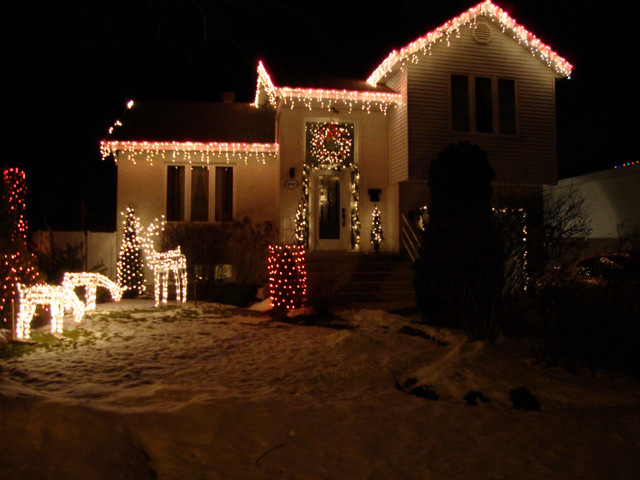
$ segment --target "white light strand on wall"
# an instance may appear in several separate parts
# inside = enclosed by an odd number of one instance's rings
[[[379,111],[386,114],[391,106],[402,102],[402,94],[390,92],[378,92],[332,89],[308,88],[275,87],[261,60],[258,65],[258,78],[254,106],[259,108],[263,91],[266,95],[268,103],[273,107],[277,106],[280,99],[284,106],[292,109],[301,105],[310,110],[314,107],[331,111],[338,108],[346,108],[349,114],[356,110],[368,112]]]
[[[255,160],[259,163],[265,164],[269,158],[276,158],[279,151],[279,144],[275,143],[212,142],[142,141],[114,141],[101,140],[100,149],[103,160],[112,155],[117,164],[117,151],[134,164],[141,160],[153,165],[154,160],[160,160],[166,162],[184,162],[198,164],[208,164],[224,162],[228,164],[240,161],[246,163],[250,160]]]
[[[164,252],[156,252],[154,245],[153,238],[159,235],[164,229],[166,221],[163,215],[159,220],[157,218],[152,221],[145,231],[139,233],[142,246],[146,253],[148,266],[154,272],[154,288],[155,302],[156,308],[161,303],[166,304],[168,299],[168,285],[169,273],[173,274],[176,290],[176,300],[184,303],[187,299],[187,266],[186,257],[182,254],[179,246],[175,249]]]
[[[92,272],[68,272],[64,274],[62,285],[73,290],[76,287],[85,287],[85,311],[91,311],[96,309],[96,297],[97,287],[101,287],[105,288],[109,291],[111,296],[114,301],[119,302],[122,297],[122,290],[115,283],[105,276],[101,274]]]
[[[478,17],[487,18],[497,23],[503,32],[509,32],[518,43],[530,50],[531,54],[538,58],[560,75],[570,77],[573,67],[570,63],[555,52],[512,18],[503,10],[488,0],[475,6],[407,45],[401,49],[392,51],[389,55],[374,71],[367,80],[370,85],[375,86],[390,72],[399,64],[401,69],[408,62],[417,62],[417,55],[430,55],[432,46],[437,43],[445,42],[449,47],[452,37],[459,37],[461,27],[468,25],[475,29]]]
[[[37,284],[32,286],[26,286],[19,283],[17,285],[20,305],[16,325],[16,338],[25,340],[30,338],[30,323],[36,309],[36,305],[49,305],[51,316],[51,334],[61,334],[63,329],[63,321],[64,311],[69,309],[73,310],[74,318],[76,323],[80,322],[85,312],[85,306],[78,298],[74,291],[66,286],[60,285]]]

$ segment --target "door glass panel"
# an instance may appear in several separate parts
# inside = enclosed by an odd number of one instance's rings
[[[322,175],[319,179],[319,207],[320,212],[319,227],[319,239],[340,239],[340,183],[338,175]]]

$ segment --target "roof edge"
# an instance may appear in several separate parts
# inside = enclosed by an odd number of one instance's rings
[[[572,65],[540,40],[532,33],[519,24],[504,10],[489,0],[487,0],[478,4],[410,43],[399,50],[393,50],[379,65],[372,73],[366,81],[371,85],[376,85],[389,73],[395,68],[398,63],[403,64],[409,59],[420,53],[428,55],[433,44],[445,40],[449,43],[452,36],[457,33],[462,26],[475,23],[478,17],[487,16],[498,23],[504,31],[510,31],[514,38],[524,47],[530,49],[532,53],[546,64],[562,77],[570,78],[573,69]]]

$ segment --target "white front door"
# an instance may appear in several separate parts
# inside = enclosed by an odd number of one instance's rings
[[[311,204],[312,208],[311,213],[313,231],[310,236],[313,241],[312,250],[350,250],[351,211],[350,206],[350,170],[343,169],[338,171],[332,170],[317,170],[312,173],[311,184],[312,199]]]

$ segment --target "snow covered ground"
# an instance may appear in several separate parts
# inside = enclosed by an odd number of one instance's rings
[[[640,383],[621,375],[583,372],[572,374],[563,369],[534,364],[521,342],[503,340],[494,345],[466,342],[463,334],[414,324],[412,319],[373,310],[342,311],[342,328],[313,327],[271,321],[267,315],[214,304],[156,309],[148,300],[128,300],[100,305],[78,325],[65,317],[65,339],[44,348],[33,348],[24,355],[0,360],[0,478],[5,479],[379,479],[569,479],[640,478]],[[540,412],[514,408],[508,392],[523,385],[540,401]],[[439,399],[434,401],[401,391],[426,385]],[[488,401],[469,406],[462,397],[470,391],[480,391]]]

